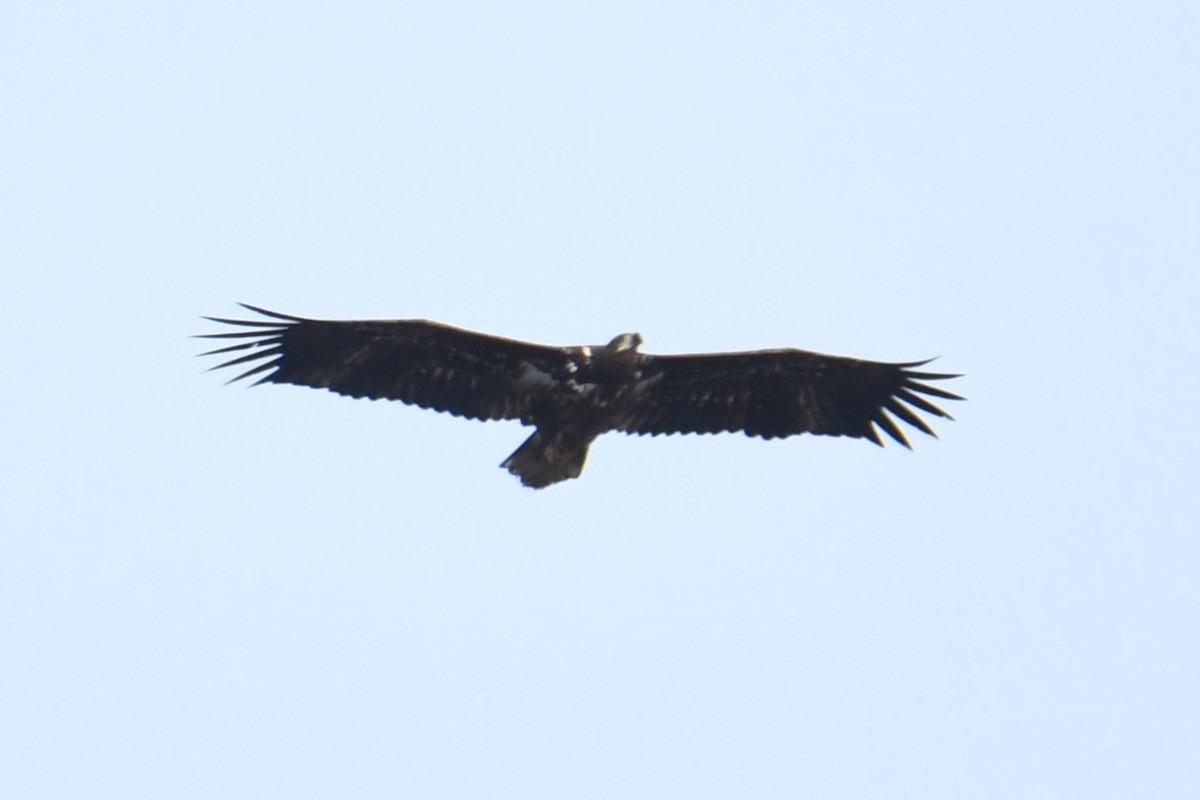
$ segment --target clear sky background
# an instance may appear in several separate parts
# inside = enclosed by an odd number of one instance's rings
[[[15,798],[792,798],[1192,798],[1200,796],[1200,546],[1196,522],[1200,219],[1200,7],[1192,2],[271,3],[9,1],[0,12],[0,330],[5,342],[0,461],[0,795]],[[890,361],[935,357],[969,399],[914,450],[806,437],[768,443],[743,437],[601,438],[582,479],[534,493],[496,467],[528,431],[290,387],[225,387],[190,335],[214,330],[199,315],[235,316],[237,300],[319,318],[426,318],[550,344],[596,343],[635,329],[654,353],[793,346]]]

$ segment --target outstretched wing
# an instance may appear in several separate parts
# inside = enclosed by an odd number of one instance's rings
[[[926,397],[961,400],[959,396],[924,382],[959,377],[955,375],[917,371],[928,362],[882,363],[789,349],[701,355],[645,356],[637,401],[619,429],[632,434],[713,433],[733,430],[768,439],[805,433],[866,438],[882,446],[876,426],[905,447],[910,446],[896,419],[932,436],[937,436],[916,411],[943,418],[953,419]]]
[[[233,332],[207,334],[198,338],[246,340],[202,354],[231,356],[213,369],[245,365],[251,366],[229,382],[265,373],[255,384],[270,382],[322,388],[355,398],[388,399],[479,420],[518,419],[529,422],[530,409],[568,372],[569,350],[480,334],[424,320],[366,321],[332,321],[305,319],[240,304],[272,321],[205,318],[241,328]]]

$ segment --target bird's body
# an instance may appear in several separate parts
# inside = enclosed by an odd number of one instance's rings
[[[804,433],[865,438],[882,445],[876,426],[905,447],[910,446],[892,416],[928,434],[935,434],[913,409],[950,418],[922,395],[957,400],[959,396],[921,382],[957,376],[914,371],[926,362],[888,364],[790,349],[691,355],[653,355],[640,353],[641,335],[626,333],[601,346],[553,347],[490,336],[424,320],[362,321],[311,320],[245,306],[275,321],[208,318],[243,330],[205,336],[250,340],[214,350],[204,355],[241,353],[218,367],[257,363],[233,381],[267,372],[258,382],[288,383],[326,389],[349,396],[393,400],[479,420],[512,419],[537,430],[501,464],[528,486],[540,488],[581,475],[589,446],[597,436],[613,430],[642,435],[736,431],[768,439]]]

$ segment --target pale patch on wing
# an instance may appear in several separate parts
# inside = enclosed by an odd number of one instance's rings
[[[549,388],[554,386],[558,383],[553,376],[525,362],[514,379],[514,385],[523,392],[542,388]]]
[[[587,398],[595,394],[598,388],[597,384],[589,382],[585,383],[576,382],[572,377],[567,383],[576,394],[582,397]]]
[[[656,385],[662,381],[663,377],[662,373],[658,373],[648,378],[640,377],[634,385],[632,395],[639,396],[653,389]],[[639,371],[639,376],[642,374]]]

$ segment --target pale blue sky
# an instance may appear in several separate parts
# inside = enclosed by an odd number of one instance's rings
[[[0,281],[6,349],[0,550],[0,793],[6,797],[721,798],[1195,798],[1200,792],[1200,542],[1196,529],[1197,266],[1200,262],[1200,11],[1190,2],[630,3],[17,3],[0,10]],[[603,437],[581,480],[533,493],[496,466],[527,432],[290,387],[229,388],[198,359],[204,314],[231,316],[238,300],[314,317],[425,317],[512,337],[570,345],[640,330],[651,353],[794,346],[892,361],[936,356],[970,400],[911,452],[845,440]]]

